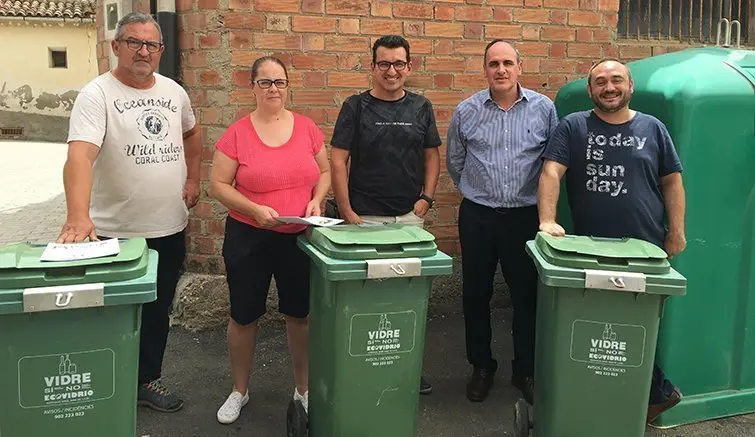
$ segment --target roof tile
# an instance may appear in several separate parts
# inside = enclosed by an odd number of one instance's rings
[[[95,15],[95,9],[96,5],[95,0],[55,1],[47,0],[43,1],[37,0],[0,0],[0,17],[6,16],[25,17],[77,18],[93,19]]]

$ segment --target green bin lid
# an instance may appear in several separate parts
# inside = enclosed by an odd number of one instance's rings
[[[417,226],[401,224],[384,224],[380,225],[339,225],[328,227],[310,227],[306,234],[307,240],[321,252],[331,258],[347,260],[417,257],[433,256],[437,251],[436,239],[432,234]]]
[[[546,261],[556,266],[581,269],[612,270],[651,274],[663,274],[668,272],[671,267],[664,250],[653,244],[639,239],[629,238],[616,239],[585,236],[568,235],[561,237],[556,237],[540,231],[535,238],[538,250]]]
[[[148,268],[148,247],[144,238],[119,239],[120,250],[117,255],[98,258],[61,262],[41,261],[40,258],[48,243],[18,243],[0,247],[0,289],[8,289],[42,287],[88,283],[126,281],[144,276]]]

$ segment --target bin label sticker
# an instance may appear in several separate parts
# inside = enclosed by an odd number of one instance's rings
[[[622,368],[634,368],[643,366],[646,340],[646,330],[644,326],[600,321],[580,320],[575,320],[572,325],[570,356],[573,361],[578,362],[589,363],[588,369],[595,371],[597,375],[612,376],[617,376],[626,372]]]
[[[93,405],[76,406],[109,399],[115,394],[115,352],[110,349],[95,350],[46,355],[25,356],[18,360],[18,397],[20,407],[25,409],[46,408],[44,415],[52,415],[57,419],[83,416],[85,411],[93,409]]]
[[[353,357],[367,357],[366,362],[372,362],[374,366],[390,365],[403,354],[413,351],[415,344],[416,318],[416,312],[412,310],[407,311],[380,313],[358,314],[353,315],[351,319],[349,341],[349,354]]]

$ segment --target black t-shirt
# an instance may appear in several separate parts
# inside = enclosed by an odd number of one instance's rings
[[[664,224],[665,209],[659,180],[670,173],[683,171],[671,138],[665,126],[655,117],[637,112],[634,118],[628,122],[616,125],[606,123],[590,110],[567,115],[559,124],[550,139],[543,158],[558,162],[568,167],[565,177],[568,199],[576,234],[614,238],[632,237],[648,241],[662,248],[666,230]]]
[[[430,101],[423,96],[407,91],[402,99],[395,101],[386,101],[375,98],[367,92],[349,97],[344,103],[337,119],[331,143],[335,147],[350,151],[351,163],[349,178],[349,198],[352,209],[360,215],[398,216],[410,212],[421,194],[424,183],[424,149],[441,146],[441,141]],[[357,133],[355,128],[356,104],[361,101],[360,121]]]

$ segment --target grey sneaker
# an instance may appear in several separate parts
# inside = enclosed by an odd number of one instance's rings
[[[170,392],[162,383],[159,379],[148,383],[142,384],[138,387],[138,393],[137,404],[146,406],[160,412],[175,412],[179,410],[183,407],[183,401]]]

